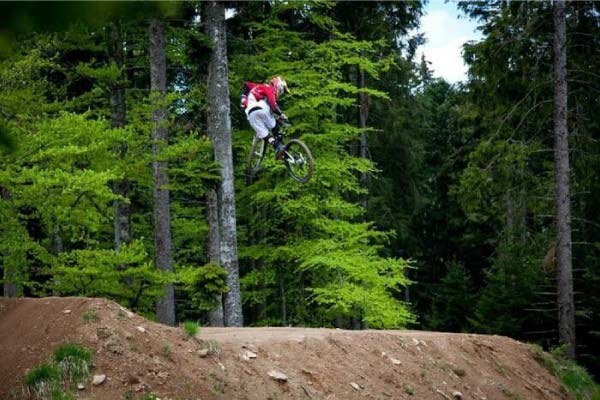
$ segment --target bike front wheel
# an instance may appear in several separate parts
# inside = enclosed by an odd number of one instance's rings
[[[310,150],[306,144],[300,140],[296,139],[291,139],[286,146],[286,149],[283,158],[289,176],[296,181],[300,183],[305,183],[309,181],[314,172],[314,161]]]

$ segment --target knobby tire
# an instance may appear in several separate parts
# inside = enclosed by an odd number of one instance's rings
[[[310,150],[305,143],[298,139],[291,139],[286,146],[286,154],[283,160],[285,164],[289,176],[297,182],[302,183],[308,182],[314,173],[314,160]],[[294,157],[301,156],[304,158],[306,173],[302,175],[299,175],[294,171],[295,167],[288,159],[288,155]],[[297,149],[298,146],[300,150]]]

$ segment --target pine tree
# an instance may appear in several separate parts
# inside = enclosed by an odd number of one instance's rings
[[[227,48],[224,5],[222,2],[208,1],[206,5],[207,22],[206,31],[214,47],[211,53],[207,86],[207,95],[209,99],[207,130],[215,148],[215,160],[220,164],[221,172],[221,180],[217,198],[219,225],[218,237],[220,252],[220,262],[228,273],[227,283],[229,290],[223,297],[223,313],[225,326],[243,326],[243,321],[239,277],[237,246],[236,212],[230,116],[228,74]]]
[[[406,306],[398,300],[399,292],[408,282],[404,276],[406,260],[382,256],[383,250],[391,235],[376,231],[371,223],[361,222],[364,211],[355,200],[363,192],[358,175],[374,170],[372,162],[348,154],[345,146],[360,139],[361,130],[356,125],[339,122],[338,114],[348,112],[356,100],[359,91],[355,84],[343,80],[343,69],[362,67],[376,78],[381,65],[359,55],[376,51],[372,43],[355,41],[350,35],[338,31],[333,20],[323,16],[321,5],[311,6],[306,13],[295,12],[295,7],[275,7],[253,25],[252,42],[245,47],[255,49],[254,54],[240,54],[232,59],[231,68],[239,88],[242,79],[259,81],[276,74],[282,74],[291,86],[293,96],[281,100],[284,109],[293,122],[292,133],[302,133],[301,137],[311,148],[317,164],[317,174],[306,185],[297,185],[283,175],[283,167],[270,158],[266,159],[260,179],[240,192],[241,235],[253,240],[241,248],[244,264],[242,282],[245,303],[260,319],[250,323],[288,323],[332,326],[337,316],[347,320],[353,316],[359,316],[361,321],[374,328],[402,326],[414,318]],[[383,92],[365,87],[364,92],[373,97],[387,97]],[[240,136],[241,143],[247,150],[252,134]]]
[[[108,56],[111,61],[113,66],[117,69],[116,79],[109,84],[110,91],[111,127],[118,128],[126,125],[126,98],[123,72],[125,68],[124,58],[123,41],[121,31],[121,27],[119,21],[112,21],[108,26],[108,36],[107,38]],[[122,246],[131,243],[130,212],[130,207],[128,203],[129,188],[130,182],[126,177],[113,183],[113,191],[122,198],[115,200],[114,205],[114,232],[115,248],[118,253]],[[127,143],[123,142],[118,150],[119,158],[125,158],[127,151]]]
[[[168,143],[168,132],[167,128],[168,118],[166,109],[164,104],[166,92],[166,68],[164,28],[162,22],[156,19],[151,19],[149,25],[149,42],[151,89],[151,95],[155,107],[152,118],[154,123],[153,144],[153,202],[155,257],[155,262],[157,269],[165,271],[173,271],[172,258],[172,246],[169,195],[168,185],[167,162],[160,160],[162,150]],[[165,289],[165,294],[157,301],[157,318],[159,322],[173,326],[175,325],[175,312],[174,289],[172,284],[168,284]]]
[[[559,323],[559,339],[561,343],[567,346],[567,353],[571,358],[575,358],[575,307],[573,291],[572,261],[570,177],[568,133],[567,122],[567,82],[566,77],[567,53],[565,1],[554,1],[554,112],[556,199],[557,247],[557,276]]]

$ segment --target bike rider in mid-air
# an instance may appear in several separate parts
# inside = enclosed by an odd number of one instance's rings
[[[290,93],[286,81],[280,76],[276,76],[270,80],[269,84],[258,84],[250,82],[244,82],[241,101],[241,106],[245,111],[248,120],[251,126],[256,132],[256,136],[274,147],[276,154],[276,158],[280,158],[283,154],[285,147],[281,142],[278,133],[280,122],[287,120],[287,116],[282,112],[277,104],[277,101],[283,93]],[[271,130],[273,135],[268,135]]]

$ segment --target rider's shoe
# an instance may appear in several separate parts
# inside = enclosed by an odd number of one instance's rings
[[[277,142],[273,144],[276,154],[275,158],[278,160],[282,160],[283,159],[285,155],[286,147],[283,143],[279,142]]]

